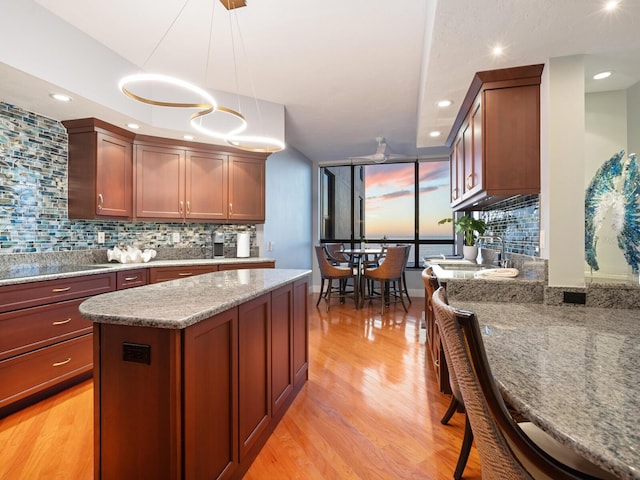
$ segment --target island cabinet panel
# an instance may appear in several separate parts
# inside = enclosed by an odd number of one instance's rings
[[[293,283],[293,359],[294,384],[296,391],[305,383],[308,378],[308,360],[309,356],[308,349],[308,321],[309,315],[308,311],[309,303],[309,278],[306,277]]]
[[[182,402],[180,393],[181,377],[181,330],[96,324],[94,332],[94,359],[97,373],[94,380],[95,402],[95,449],[97,457],[95,478],[105,480],[128,478],[152,478],[156,480],[181,478],[181,414]],[[148,352],[146,358],[140,352]]]
[[[261,446],[258,442],[269,426],[271,416],[271,295],[267,294],[240,305],[238,309],[239,322],[239,410],[240,462],[250,454],[252,447],[257,446],[257,451]]]
[[[272,390],[271,399],[273,416],[278,417],[284,410],[287,405],[287,401],[293,390],[293,286],[290,284],[272,292],[272,301],[271,305],[272,311],[271,329],[272,345]]]
[[[230,478],[239,463],[238,422],[238,318],[237,309],[231,309],[186,329],[184,336],[185,349],[184,364],[184,432],[185,478],[191,480]]]
[[[93,118],[73,120],[63,122],[68,132],[68,218],[100,219],[109,218],[131,218],[133,213],[133,134],[127,131]]]

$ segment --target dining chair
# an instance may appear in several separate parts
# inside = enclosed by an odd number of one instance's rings
[[[364,268],[362,275],[364,279],[363,286],[371,280],[373,287],[367,296],[370,301],[375,298],[381,298],[381,313],[384,314],[385,306],[400,301],[406,313],[408,311],[404,301],[402,288],[396,288],[396,286],[401,280],[405,265],[405,247],[400,247],[390,246],[385,249],[384,254],[377,267]],[[376,293],[375,286],[375,282],[379,282],[380,286],[380,291]],[[392,294],[391,290],[391,286],[394,286]]]
[[[357,306],[358,301],[356,280],[357,274],[351,262],[346,266],[339,266],[333,265],[327,256],[324,246],[316,246],[315,250],[321,277],[321,287],[319,296],[316,305],[318,306],[323,297],[326,302],[326,309],[328,312],[330,304],[332,292],[337,292],[340,298],[340,302],[344,303],[346,296],[353,296]],[[352,291],[347,291],[347,281],[352,279],[354,287]],[[333,284],[334,280],[338,280],[338,286],[334,288]],[[327,286],[325,291],[325,281]]]
[[[444,353],[450,387],[452,393],[450,403],[446,411],[441,420],[442,425],[447,425],[449,421],[456,412],[465,412],[464,405],[463,398],[458,385],[457,379],[453,370],[447,346],[445,339],[438,335]],[[439,328],[434,317],[433,304],[433,294],[440,287],[438,279],[433,273],[432,267],[428,267],[422,271],[422,277],[427,297],[425,303],[425,315],[427,318],[427,325],[432,325],[434,329]],[[453,476],[455,480],[460,480],[465,469],[473,442],[473,433],[468,418],[465,413],[465,423],[464,434],[459,455],[458,460]],[[436,332],[429,332],[433,337]]]
[[[573,450],[559,443],[548,434],[529,422],[518,424],[510,415],[499,391],[487,358],[477,319],[474,313],[457,310],[448,304],[445,290],[442,286],[433,293],[432,300],[434,312],[446,344],[479,455],[483,480],[540,479],[567,480],[572,479],[615,479],[616,477],[580,456]]]
[[[401,280],[401,287],[410,305],[412,301],[409,295],[407,283],[406,278],[406,268],[410,256],[412,245],[397,245],[405,248],[405,265],[403,269]]]
[[[351,259],[343,252],[344,245],[340,243],[325,243],[324,246],[326,254],[329,259],[334,265],[338,265],[343,266],[351,263]]]

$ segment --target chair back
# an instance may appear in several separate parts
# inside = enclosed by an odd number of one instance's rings
[[[515,479],[553,479],[558,480],[595,478],[575,470],[561,463],[538,447],[520,428],[508,412],[493,376],[489,365],[476,316],[470,312],[459,311],[448,305],[445,291],[441,286],[433,293],[432,300],[435,317],[439,323],[460,390],[471,426],[481,462],[482,478],[506,480]]]
[[[326,255],[330,261],[336,264],[351,263],[351,260],[342,252],[343,248],[343,245],[339,243],[324,244]]]
[[[332,264],[327,257],[325,248],[320,245],[315,247],[316,255],[320,272],[323,278],[339,278],[353,276],[353,271],[351,267],[339,267]]]
[[[380,260],[379,266],[374,268],[366,268],[364,272],[365,276],[376,279],[393,280],[399,280],[406,265],[405,259],[406,255],[404,246],[388,246],[383,256]]]
[[[427,310],[426,315],[432,315],[436,324],[438,324],[439,331],[442,329],[440,328],[433,309],[433,293],[440,287],[438,278],[433,273],[432,267],[428,267],[422,271],[422,277],[427,296],[426,306]],[[463,398],[459,388],[456,375],[451,362],[450,356],[445,338],[441,334],[441,341],[449,376],[449,381],[452,393],[457,400],[462,405],[464,405]],[[447,300],[445,291],[443,290],[442,300],[446,302]]]

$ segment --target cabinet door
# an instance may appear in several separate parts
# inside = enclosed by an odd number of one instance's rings
[[[478,96],[471,111],[470,118],[470,124],[472,137],[471,144],[471,156],[470,171],[467,175],[466,184],[467,195],[472,195],[484,189],[483,182],[484,174],[484,169],[483,160],[484,156],[483,149],[483,123],[482,96]]]
[[[186,164],[186,218],[212,220],[226,220],[228,209],[228,164],[226,156],[187,151]]]
[[[462,181],[462,197],[467,198],[473,188],[473,180],[474,176],[473,171],[473,160],[472,137],[472,130],[471,123],[468,121],[462,128],[461,138],[463,151],[463,174],[461,179]]]
[[[229,208],[228,219],[237,222],[265,223],[265,160],[236,156],[229,156]]]
[[[238,463],[238,434],[237,389],[238,359],[237,355],[238,325],[238,309],[234,308],[187,328],[184,335],[185,348],[184,379],[184,467],[186,479],[215,479],[228,478],[233,472]]]
[[[132,156],[132,143],[123,139],[97,132],[96,187],[95,197],[96,201],[96,215],[112,217],[130,217],[132,213],[132,173],[133,167]]]
[[[185,164],[185,150],[143,145],[137,145],[135,157],[136,173],[136,202],[135,211],[137,217],[183,219],[186,206],[184,190]]]
[[[273,292],[271,302],[272,314],[271,325],[272,347],[272,411],[274,417],[278,417],[291,394],[293,390],[293,367],[292,363],[293,351],[293,286],[289,284]]]
[[[297,387],[308,379],[308,321],[309,315],[308,310],[309,288],[309,278],[299,280],[294,283],[293,326],[293,353],[294,385]]]
[[[239,306],[238,310],[239,340],[239,411],[240,461],[249,455],[251,448],[256,445],[259,438],[268,428],[271,416],[271,351],[270,347],[271,317],[270,294],[266,294]]]
[[[451,171],[451,202],[453,206],[462,200],[464,179],[464,153],[463,138],[462,134],[459,134],[455,142],[454,148],[451,155],[450,165]]]

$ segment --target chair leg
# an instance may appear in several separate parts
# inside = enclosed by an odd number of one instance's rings
[[[445,425],[448,424],[449,421],[457,410],[459,405],[459,403],[454,394],[453,396],[452,394],[450,403],[447,410],[441,420],[441,423]]]
[[[316,305],[317,308],[320,302],[323,297],[324,287],[325,283],[325,279],[323,277],[321,280],[321,288]]]
[[[329,279],[328,281],[328,285],[327,294],[325,297],[326,303],[326,310],[328,313],[330,307],[331,295],[333,287],[333,279]]]
[[[404,271],[403,270],[402,277],[402,287],[404,290],[405,296],[406,296],[409,303],[410,304],[412,304],[412,301],[409,295],[407,287],[406,279],[406,275]]]
[[[458,460],[455,471],[453,476],[455,480],[460,480],[465,469],[466,465],[473,441],[473,434],[470,423],[468,418],[465,414],[465,427],[464,436]]]

